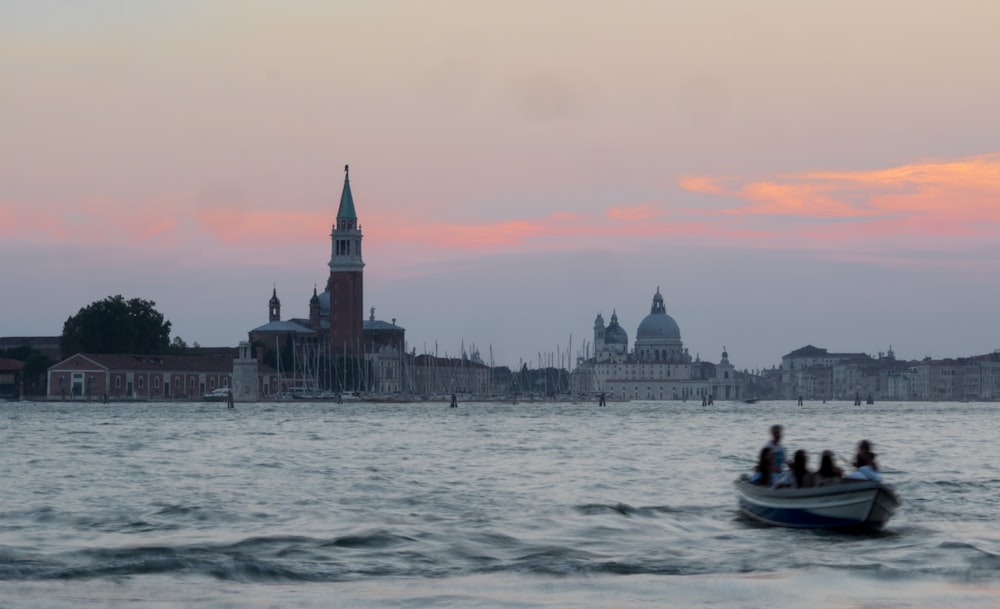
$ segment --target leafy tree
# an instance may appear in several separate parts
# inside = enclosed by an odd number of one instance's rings
[[[120,294],[94,302],[66,320],[60,342],[62,353],[68,355],[81,352],[102,353],[124,353],[145,354],[164,353],[169,349],[171,322],[165,321],[162,314],[155,309],[155,302],[136,298],[126,301]]]

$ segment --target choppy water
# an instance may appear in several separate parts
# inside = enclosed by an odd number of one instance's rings
[[[293,403],[242,405],[230,411],[221,404],[0,404],[3,477],[0,508],[0,607],[487,607],[524,608],[673,607],[972,608],[1000,606],[1000,468],[997,445],[999,405],[985,404],[887,403],[859,408],[850,403],[720,403],[704,409],[699,403],[525,404],[325,404]],[[806,448],[814,457],[828,447],[847,458],[861,437],[873,440],[885,476],[905,502],[884,533],[867,536],[767,528],[740,519],[730,481],[748,470],[774,422],[785,424],[787,449]]]

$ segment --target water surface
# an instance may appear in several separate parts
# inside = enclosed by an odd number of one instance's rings
[[[697,403],[523,403],[401,404],[261,403],[229,409],[218,403],[73,404],[0,403],[5,478],[0,513],[0,607],[610,607],[1000,607],[1000,468],[995,457],[998,407],[992,404],[888,403],[857,407],[850,403]],[[750,468],[772,422],[785,425],[788,452],[805,447],[814,457],[828,447],[847,459],[859,438],[872,439],[884,473],[905,502],[884,533],[866,536],[767,528],[740,518],[730,481]]]

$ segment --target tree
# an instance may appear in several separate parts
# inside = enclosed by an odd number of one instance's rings
[[[171,322],[165,321],[162,314],[155,309],[155,302],[134,298],[127,301],[119,294],[94,302],[66,320],[60,342],[63,356],[81,352],[100,353],[123,353],[146,354],[164,353],[169,349]]]

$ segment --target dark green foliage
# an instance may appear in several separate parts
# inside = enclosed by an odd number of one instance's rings
[[[162,314],[155,309],[155,302],[134,298],[127,301],[119,294],[93,303],[66,320],[60,342],[64,357],[80,352],[107,353],[160,354],[169,350],[171,322],[165,321]]]

